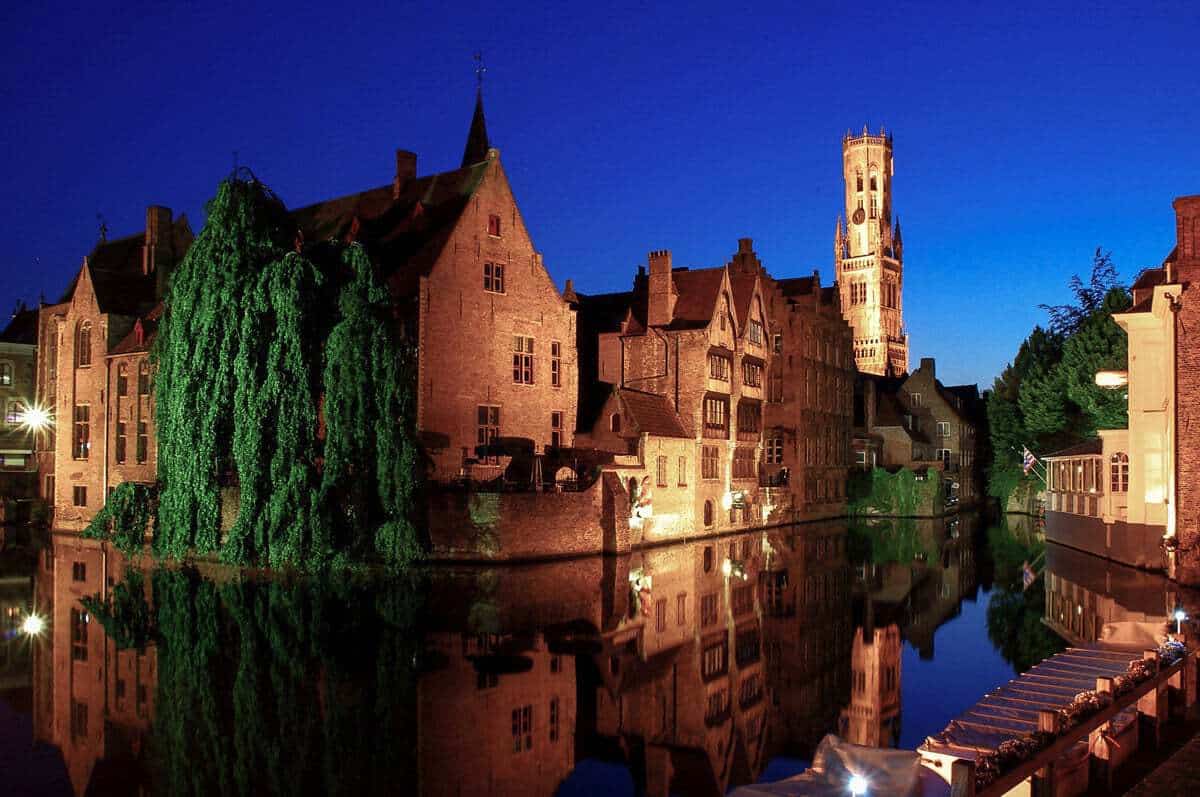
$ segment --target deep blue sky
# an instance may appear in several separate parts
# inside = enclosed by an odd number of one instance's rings
[[[671,248],[679,265],[719,265],[746,235],[777,277],[820,271],[831,281],[833,223],[841,208],[840,136],[867,123],[895,131],[895,207],[903,221],[906,250],[905,314],[913,357],[936,355],[944,381],[989,384],[1033,324],[1045,318],[1037,303],[1063,301],[1070,273],[1087,270],[1095,246],[1109,248],[1125,277],[1161,260],[1173,243],[1172,197],[1200,192],[1200,81],[1194,61],[1200,12],[1178,2],[1115,12],[1097,1],[1072,5],[845,3],[736,7],[725,2],[659,8],[595,3],[570,5],[350,3],[315,10],[307,2],[269,7],[209,0],[202,3],[5,3],[0,13],[0,175],[0,216],[5,222],[0,308],[7,310],[18,297],[56,299],[96,239],[97,213],[104,213],[112,238],[139,230],[150,202],[186,211],[198,231],[205,201],[232,165],[233,150],[292,207],[389,182],[397,146],[418,151],[420,173],[457,166],[473,101],[472,51],[485,52],[487,119],[532,234],[558,284],[570,276],[584,292],[624,289],[648,249]]]

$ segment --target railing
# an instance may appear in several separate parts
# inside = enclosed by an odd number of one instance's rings
[[[951,797],[1000,797],[1029,778],[1038,779],[1045,787],[1045,792],[1035,789],[1035,793],[1054,794],[1054,765],[1073,746],[1109,724],[1119,713],[1133,705],[1137,706],[1139,718],[1146,717],[1153,730],[1152,743],[1157,743],[1163,721],[1167,718],[1170,681],[1174,679],[1183,690],[1185,703],[1190,707],[1196,700],[1196,656],[1190,649],[1183,657],[1168,666],[1161,666],[1158,651],[1145,651],[1143,660],[1152,661],[1156,671],[1155,675],[1113,699],[1108,706],[1068,728],[1061,728],[1062,715],[1057,710],[1042,710],[1038,712],[1038,733],[1051,734],[1054,740],[1036,754],[983,785],[979,784],[976,760],[956,759],[951,766]],[[1096,692],[1113,693],[1114,678],[1102,677],[1096,679]]]

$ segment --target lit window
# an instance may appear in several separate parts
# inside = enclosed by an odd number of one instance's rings
[[[729,424],[729,405],[727,397],[705,397],[704,408],[704,435],[710,437],[727,437]]]
[[[483,287],[485,291],[497,293],[505,293],[504,268],[504,264],[487,262],[484,265]]]
[[[10,363],[4,362],[6,363],[0,363],[0,386],[11,386],[13,383],[13,368]]]
[[[512,711],[512,726],[513,752],[518,753],[532,749],[532,706],[527,705]]]
[[[500,407],[489,405],[477,405],[477,446],[485,448],[495,444],[500,434]],[[482,454],[485,460],[494,464],[497,460],[494,454],[489,453]]]
[[[766,444],[764,450],[766,464],[773,465],[778,465],[782,464],[783,458],[783,441],[782,437],[771,437],[766,440]]]
[[[617,413],[613,413],[610,417],[610,431],[614,433],[621,433],[621,416]]]
[[[563,414],[560,410],[551,412],[551,446],[555,449],[563,446]]]
[[[1129,481],[1129,460],[1127,455],[1123,452],[1116,452],[1111,456],[1110,463],[1110,489],[1112,493],[1124,493],[1128,491]]]
[[[9,401],[7,404],[5,419],[7,424],[11,426],[17,425],[21,422],[24,411],[24,405],[18,401]]]
[[[81,460],[87,459],[90,451],[90,406],[86,404],[79,404],[74,407],[73,426],[74,433],[72,451],[73,458]]]
[[[123,397],[128,395],[128,383],[127,366],[123,363],[118,366],[117,373],[116,394]]]
[[[950,437],[950,426],[949,422],[943,422],[939,421],[937,424],[938,436],[945,438]]]
[[[75,343],[75,363],[77,367],[81,367],[90,366],[92,358],[91,323],[88,321],[81,321],[77,328]]]
[[[149,395],[150,389],[150,374],[149,365],[146,361],[142,361],[139,365],[138,374],[138,392],[139,396],[144,396]]]
[[[534,337],[514,336],[513,373],[513,382],[520,384],[534,384]]]

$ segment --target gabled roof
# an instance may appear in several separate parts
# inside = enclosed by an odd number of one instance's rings
[[[667,398],[657,394],[648,393],[627,388],[620,388],[617,392],[620,401],[638,433],[644,433],[658,437],[689,438],[678,415]]]
[[[733,297],[733,310],[740,325],[739,329],[744,330],[747,326],[751,311],[755,287],[757,280],[757,275],[749,274],[731,274],[730,280]]]
[[[721,288],[726,271],[723,267],[696,270],[677,269],[672,272],[672,278],[676,288],[677,296],[672,322],[668,329],[693,328],[707,326],[711,321],[715,313]]]
[[[34,309],[20,309],[13,316],[9,323],[0,334],[0,341],[10,343],[37,345],[37,329],[38,311]]]
[[[384,275],[402,295],[414,292],[420,276],[429,272],[491,163],[486,160],[466,167],[406,181],[398,192],[390,185],[325,201],[292,211],[291,216],[307,242],[315,242],[332,240],[361,240],[375,251],[384,270]]]
[[[109,356],[149,351],[156,335],[159,321],[163,308],[161,301],[148,313],[137,321],[134,327],[110,352]]]

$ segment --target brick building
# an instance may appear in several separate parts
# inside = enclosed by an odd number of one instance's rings
[[[764,303],[765,281],[760,273],[736,273],[729,266],[703,269],[674,268],[669,250],[650,252],[647,269],[639,269],[632,292],[579,297],[581,370],[583,381],[580,441],[622,455],[615,463],[634,496],[634,510],[650,521],[643,526],[646,536],[674,535],[758,525],[767,515],[758,489],[766,379],[770,363],[769,322]],[[646,506],[647,489],[652,490],[652,505]],[[738,246],[749,250],[748,239]]]
[[[31,497],[36,489],[36,461],[34,455],[35,435],[24,422],[25,410],[34,404],[37,330],[37,311],[27,309],[21,303],[0,335],[0,416],[0,498]]]
[[[817,272],[811,277],[774,280],[761,271],[769,289],[766,295],[771,326],[772,358],[766,407],[763,473],[774,505],[787,511],[789,520],[841,516],[845,510],[847,473],[850,465],[853,399],[855,369],[851,328],[840,313],[838,286],[821,286]],[[736,255],[733,266],[740,271],[759,267],[750,250]]]
[[[417,178],[417,155],[401,150],[396,153],[396,171],[391,184],[295,210],[293,217],[306,240],[363,241],[386,276],[406,333],[418,346],[417,431],[431,463],[431,478],[441,481],[465,477],[484,482],[503,475],[507,458],[496,452],[477,454],[477,447],[511,442],[539,453],[550,447],[571,447],[576,425],[577,380],[575,310],[553,283],[526,227],[496,148],[490,147],[481,99],[478,95],[460,168]]]
[[[113,241],[101,240],[88,256],[60,302],[40,308],[38,326],[38,401],[52,410],[56,423],[38,453],[43,497],[53,505],[56,528],[80,530],[103,505],[111,488],[124,479],[154,480],[152,412],[149,406],[149,390],[138,399],[120,393],[122,366],[129,389],[137,388],[136,379],[129,374],[128,338],[136,339],[161,299],[167,274],[182,258],[193,237],[185,216],[174,219],[169,208],[152,206],[147,209],[145,231]],[[145,467],[128,471],[130,460]],[[139,431],[144,432],[144,444],[137,442]]]

